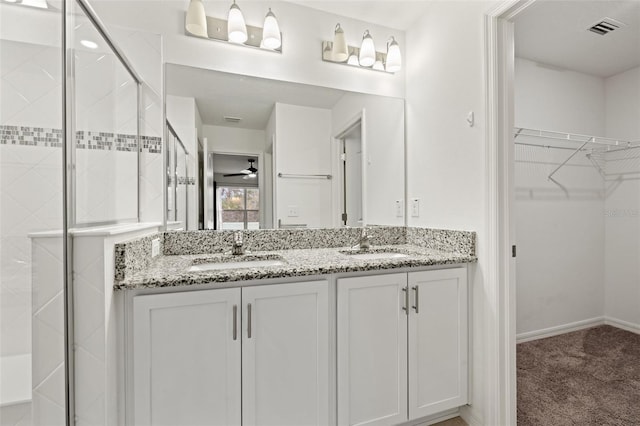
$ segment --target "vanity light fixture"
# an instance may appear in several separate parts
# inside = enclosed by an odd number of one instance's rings
[[[227,31],[228,39],[230,42],[242,44],[246,42],[248,38],[247,29],[243,14],[238,6],[234,0],[229,10],[227,24],[228,24]]]
[[[372,36],[370,34],[369,30],[365,30],[363,36],[359,54],[359,62],[361,66],[365,67],[369,67],[374,65],[376,58],[376,54],[375,47]]]
[[[187,35],[235,44],[247,47],[251,47],[273,52],[282,53],[282,37],[276,17],[270,7],[264,19],[264,28],[247,25],[242,12],[234,0],[229,9],[227,20],[213,17],[206,15],[202,0],[190,0],[185,20],[185,31]]]
[[[391,72],[395,72],[400,70],[402,65],[402,61],[400,49],[398,44],[393,36],[392,36],[387,44],[386,69],[386,71]]]
[[[375,47],[371,33],[367,29],[363,35],[361,45],[358,47],[347,45],[344,31],[339,23],[335,28],[333,41],[322,41],[322,61],[329,62],[366,69],[390,73],[394,73],[402,69],[401,51],[395,37],[390,37],[387,43],[387,52],[376,52]]]
[[[359,62],[358,57],[356,54],[351,54],[348,59],[347,64],[349,65],[356,66],[360,66]]]
[[[208,37],[207,26],[207,22],[205,10],[202,0],[190,0],[186,16],[186,20],[185,24],[186,30],[193,34],[203,37]]]
[[[345,36],[344,32],[339,23],[335,27],[333,44],[331,49],[332,59],[337,62],[343,62],[347,60],[349,56],[349,54]]]
[[[269,10],[265,17],[263,28],[263,35],[261,45],[267,48],[272,49],[278,49],[281,45],[281,35],[278,22],[270,7]]]

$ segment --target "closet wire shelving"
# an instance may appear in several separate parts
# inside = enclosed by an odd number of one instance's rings
[[[577,155],[582,152],[605,180],[611,176],[618,176],[633,173],[640,173],[640,141],[632,141],[588,135],[545,130],[516,127],[514,131],[514,144],[519,145],[553,149],[559,149],[571,151],[567,158],[563,161],[548,175],[548,179],[557,183],[553,177],[557,172],[565,166]],[[555,141],[544,145],[542,140]],[[610,167],[613,161],[618,167]]]

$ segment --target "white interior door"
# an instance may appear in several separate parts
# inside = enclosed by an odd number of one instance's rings
[[[467,281],[465,268],[449,269],[408,273],[409,288],[411,292],[412,307],[409,317],[409,418],[414,419],[466,404],[467,400],[467,352]]]
[[[344,145],[345,162],[344,173],[344,185],[347,219],[346,226],[363,226],[362,195],[362,152],[361,133],[358,127],[354,135],[344,138]]]
[[[134,418],[136,426],[143,425],[241,425],[241,340],[239,324],[240,318],[240,289],[213,290],[137,296],[133,302],[134,328]]]
[[[407,274],[389,274],[382,275],[339,279],[337,299],[338,371],[338,425],[390,425],[407,421],[407,301],[406,296]]]
[[[243,288],[243,426],[260,425],[286,426],[329,425],[329,366],[328,347],[329,343],[328,328],[329,313],[328,306],[328,284],[325,280],[311,282],[249,287]]]

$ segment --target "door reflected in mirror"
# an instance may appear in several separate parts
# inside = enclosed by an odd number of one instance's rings
[[[404,205],[404,99],[367,94],[168,64],[166,68],[167,117],[189,152],[197,152],[197,158],[192,158],[193,176],[201,176],[189,205],[193,219],[185,218],[187,229],[325,228],[330,227],[374,225],[405,225],[404,215],[395,208],[397,203]]]

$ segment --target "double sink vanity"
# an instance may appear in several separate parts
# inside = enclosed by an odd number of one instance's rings
[[[159,233],[118,244],[115,251],[116,292],[126,320],[122,321],[126,418],[127,424],[322,425],[389,425],[409,422],[446,412],[468,403],[468,363],[467,284],[468,264],[475,263],[475,233],[404,227],[372,227],[365,231],[360,228],[269,230],[243,231],[183,231]],[[153,244],[159,245],[159,256],[151,257]]]

